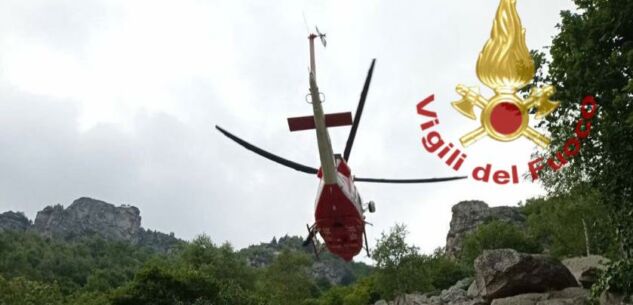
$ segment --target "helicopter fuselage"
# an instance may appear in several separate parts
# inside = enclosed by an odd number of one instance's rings
[[[319,184],[315,206],[315,228],[320,234],[330,252],[342,258],[348,262],[362,250],[365,223],[362,206],[362,201],[356,187],[353,182],[353,177],[349,168],[343,159],[337,159],[336,178],[336,182],[328,184],[322,179],[320,184]],[[318,176],[323,179],[323,171],[319,170]]]

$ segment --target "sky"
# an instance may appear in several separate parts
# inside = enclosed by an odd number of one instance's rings
[[[273,236],[305,235],[305,223],[312,224],[318,178],[280,166],[243,149],[212,129],[216,124],[263,148],[306,165],[319,166],[314,132],[289,133],[286,118],[311,114],[311,107],[303,100],[308,91],[308,32],[315,24],[328,36],[327,48],[317,47],[318,83],[325,97],[325,112],[354,111],[371,58],[377,59],[373,80],[350,161],[353,174],[365,177],[411,178],[457,175],[441,159],[422,150],[420,124],[425,120],[416,114],[416,103],[433,93],[436,100],[428,107],[439,113],[440,123],[436,128],[444,138],[457,144],[459,137],[479,125],[454,111],[449,103],[457,99],[455,85],[482,86],[482,96],[492,96],[474,74],[477,57],[489,36],[498,0],[454,1],[333,1],[253,1],[29,0],[5,0],[0,3],[0,211],[23,211],[31,220],[45,205],[58,204],[68,205],[83,195],[116,204],[130,204],[140,207],[143,227],[173,233],[186,240],[205,233],[218,243],[229,241],[237,248],[271,240]],[[483,200],[491,206],[516,205],[527,198],[545,194],[540,185],[529,181],[503,186],[468,179],[456,182],[417,185],[357,184],[363,199],[376,201],[377,211],[367,217],[370,246],[385,231],[397,223],[408,225],[408,241],[427,254],[445,244],[453,205],[463,200]],[[569,0],[518,0],[517,7],[526,31],[528,49],[540,49],[550,44],[561,10],[574,9]],[[525,138],[506,144],[484,138],[467,149],[469,156],[461,174],[468,175],[474,166],[492,163],[494,169],[508,169],[515,163],[524,174],[535,146]],[[342,152],[350,128],[340,127],[330,130],[334,150]]]

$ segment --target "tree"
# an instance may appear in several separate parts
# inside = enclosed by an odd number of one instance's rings
[[[473,268],[473,262],[484,250],[509,248],[526,253],[537,253],[543,251],[538,243],[526,236],[527,235],[514,225],[503,221],[494,220],[488,223],[480,225],[475,231],[466,236],[463,243],[463,248],[460,259],[468,268]]]
[[[618,251],[614,236],[614,229],[606,212],[598,202],[599,198],[594,190],[576,190],[570,194],[566,194],[545,198],[529,199],[522,208],[522,212],[527,216],[527,232],[530,237],[534,238],[552,254],[557,257],[569,257],[585,255],[588,248],[591,254],[598,254],[610,257],[617,257]]]
[[[260,282],[259,293],[264,299],[269,300],[270,304],[283,305],[292,305],[301,304],[304,300],[318,296],[318,288],[309,273],[311,264],[311,260],[308,254],[297,252],[292,252],[286,249],[282,251],[264,273]]]
[[[427,291],[432,289],[428,272],[422,268],[418,268],[423,257],[418,255],[418,248],[408,245],[405,240],[408,233],[405,225],[396,224],[388,234],[383,232],[375,247],[372,256],[379,271],[375,273],[377,290],[380,294],[382,298],[392,299],[403,293],[418,291]]]
[[[386,268],[399,265],[404,258],[413,254],[417,253],[417,248],[413,246],[409,246],[405,240],[408,233],[406,226],[402,224],[397,224],[391,228],[389,233],[382,232],[380,238],[377,242],[376,246],[372,253],[372,257],[376,263],[376,266],[380,268]]]
[[[59,289],[56,284],[47,284],[28,280],[22,277],[18,277],[10,280],[6,280],[0,275],[0,305],[59,305],[63,304],[63,298]]]
[[[575,0],[578,12],[563,11],[559,34],[555,36],[550,49],[551,61],[548,66],[549,72],[545,80],[554,84],[558,90],[554,97],[562,103],[543,125],[551,132],[552,140],[549,150],[539,154],[547,159],[562,149],[567,139],[574,136],[576,123],[579,118],[580,102],[587,95],[594,95],[599,105],[598,114],[589,128],[590,136],[581,142],[582,150],[564,170],[544,172],[542,177],[545,186],[555,194],[568,193],[579,187],[596,189],[599,193],[601,206],[609,212],[619,240],[623,257],[632,257],[633,253],[633,127],[633,27],[633,2],[626,0]]]
[[[145,268],[136,275],[135,279],[131,284],[115,293],[113,300],[113,305],[172,305],[178,302],[185,304],[192,304],[198,300],[202,300],[219,303],[220,286],[218,282],[207,274],[202,273],[191,269],[170,269],[166,266],[152,265]]]
[[[113,304],[118,305],[195,305],[218,304],[234,305],[247,304],[260,304],[255,297],[255,273],[238,254],[234,252],[230,244],[226,243],[218,248],[208,236],[202,235],[183,247],[179,252],[172,256],[153,260],[147,263],[140,272],[136,274],[133,281],[113,293]]]
[[[614,269],[607,275],[612,279],[618,278],[632,284],[620,285],[626,294],[633,294],[633,277],[624,266],[632,266],[633,254],[633,161],[633,35],[633,2],[629,0],[575,0],[577,12],[565,11],[561,13],[560,33],[554,37],[550,50],[551,58],[548,75],[545,80],[554,84],[558,91],[555,96],[561,103],[559,108],[549,117],[544,125],[551,132],[552,144],[547,152],[538,154],[547,159],[561,149],[567,140],[573,136],[580,110],[579,102],[585,95],[594,95],[599,105],[599,112],[589,128],[591,135],[581,143],[582,153],[574,158],[566,169],[555,172],[546,172],[543,176],[544,185],[557,195],[570,192],[579,187],[595,189],[598,193],[600,206],[607,212],[615,228],[614,232],[619,243],[621,260],[613,262]]]

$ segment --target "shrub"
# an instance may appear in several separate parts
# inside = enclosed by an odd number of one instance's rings
[[[529,253],[538,253],[543,250],[540,244],[526,235],[523,231],[513,224],[496,220],[494,220],[488,223],[480,225],[475,231],[466,236],[463,243],[463,248],[460,257],[461,262],[468,268],[473,268],[473,262],[484,250],[508,248],[516,250],[520,252]]]

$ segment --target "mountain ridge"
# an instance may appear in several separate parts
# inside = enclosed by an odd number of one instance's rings
[[[131,242],[131,244],[150,248],[158,252],[167,253],[183,241],[175,237],[173,233],[169,234],[146,229],[141,226],[140,210],[136,207],[129,205],[116,206],[107,202],[87,197],[82,197],[75,200],[65,209],[62,204],[50,205],[39,211],[33,221],[29,219],[21,212],[8,211],[0,214],[0,230],[27,231],[34,232],[44,237],[72,240],[86,236],[97,236],[107,240]]]
[[[140,210],[135,206],[123,204],[119,206],[89,197],[82,197],[73,201],[69,206],[65,207],[61,204],[49,205],[37,212],[35,219],[31,221],[21,212],[8,211],[0,214],[0,232],[7,230],[22,232],[33,232],[43,237],[70,241],[89,236],[96,236],[107,240],[128,242],[133,245],[149,248],[160,253],[169,253],[185,241],[178,238],[172,233],[168,234],[143,228],[141,222]],[[268,267],[273,261],[284,250],[302,252],[313,258],[313,247],[302,247],[303,237],[286,235],[279,238],[275,237],[269,242],[250,245],[237,251],[246,261],[249,266],[259,268]],[[366,275],[372,268],[363,263],[347,263],[326,251],[320,255],[320,260],[313,259],[311,274],[316,279],[326,282],[330,285],[350,284],[358,277]]]

